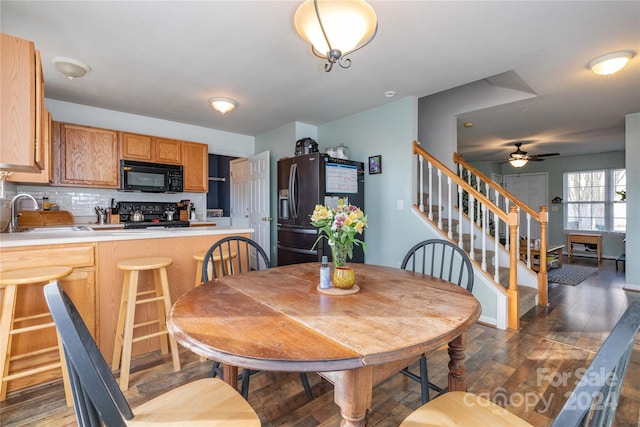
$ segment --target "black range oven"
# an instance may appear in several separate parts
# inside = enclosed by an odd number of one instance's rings
[[[119,208],[120,222],[124,224],[124,229],[134,229],[156,227],[165,227],[169,228],[178,227],[190,227],[189,221],[181,220],[178,218],[180,217],[177,203],[157,202],[119,202]],[[142,214],[142,220],[134,220],[136,213]]]

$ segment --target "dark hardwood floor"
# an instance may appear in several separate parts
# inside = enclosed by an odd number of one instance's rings
[[[469,391],[489,398],[536,426],[547,426],[558,412],[593,356],[631,300],[640,298],[640,293],[623,291],[624,273],[616,272],[614,260],[604,260],[598,271],[577,286],[550,284],[548,307],[536,307],[524,315],[519,333],[504,331],[478,324],[473,326],[468,334],[466,363]],[[338,408],[333,402],[332,386],[314,373],[309,375],[315,399],[307,401],[297,373],[260,372],[252,377],[249,401],[260,416],[263,426],[338,426],[340,420]],[[62,385],[58,382],[27,391],[10,394],[5,402],[0,404],[0,426],[76,426],[74,411],[65,406]],[[207,375],[210,362],[201,363],[192,353],[182,349],[183,369],[178,373],[172,372],[170,359],[154,354],[136,359],[134,369],[126,396],[133,407],[179,384]],[[395,375],[374,389],[372,410],[368,419],[368,426],[385,427],[397,426],[409,413],[420,405],[419,385],[401,375]],[[616,417],[615,426],[640,426],[640,339],[637,338]],[[448,357],[445,350],[439,350],[428,356],[430,379],[437,383],[446,384]],[[573,264],[596,265],[596,260],[587,258],[574,258]]]

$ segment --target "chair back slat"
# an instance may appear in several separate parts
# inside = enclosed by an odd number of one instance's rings
[[[76,308],[68,296],[56,281],[44,286],[45,298],[59,334],[62,341],[69,373],[77,420],[80,427],[97,427],[103,424],[110,427],[126,427],[125,419],[133,419],[133,413],[95,342]]]
[[[401,264],[401,268],[424,274],[428,274],[450,282],[460,286],[464,287],[471,292],[473,288],[474,276],[471,263],[466,253],[457,246],[448,240],[436,239],[430,239],[418,243],[411,248],[405,256]]]
[[[270,268],[270,261],[265,251],[258,243],[251,239],[241,236],[228,236],[218,241],[211,246],[204,257],[202,265],[202,278],[203,282],[209,282],[211,273],[214,280],[220,276],[224,276],[251,271],[253,269],[259,270],[265,268]],[[213,259],[223,260],[228,257],[230,262],[220,261],[220,273],[215,266]],[[255,259],[255,264],[251,261]]]
[[[611,426],[613,423],[624,379],[632,351],[635,338],[640,328],[640,300],[636,300],[631,304],[617,323],[599,350],[553,423],[552,427],[581,426]]]

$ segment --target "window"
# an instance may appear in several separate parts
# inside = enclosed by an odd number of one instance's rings
[[[564,177],[564,188],[566,204],[564,225],[566,230],[613,232],[626,233],[626,196],[626,174],[624,169],[611,169],[609,170],[602,170],[575,172],[565,172]]]

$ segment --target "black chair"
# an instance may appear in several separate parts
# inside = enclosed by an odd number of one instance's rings
[[[553,422],[551,427],[606,426],[613,424],[625,376],[633,349],[635,338],[640,328],[640,300],[635,300],[627,309],[601,347]],[[531,426],[511,412],[482,397],[467,392],[451,392],[436,398],[420,407],[406,418],[400,427],[464,425],[465,421],[472,420],[469,425],[490,425]]]
[[[415,272],[434,276],[466,288],[470,293],[473,289],[474,277],[472,265],[466,253],[460,248],[448,240],[436,239],[431,239],[420,242],[412,247],[405,256],[401,264],[401,268]],[[442,388],[428,381],[427,360],[424,353],[419,360],[420,375],[411,372],[408,367],[399,371],[405,376],[420,383],[423,404],[429,401],[429,387],[438,393],[446,392],[448,388]]]
[[[205,283],[209,281],[210,270],[214,280],[215,278],[256,270],[266,269],[270,268],[270,261],[265,251],[258,243],[251,239],[241,236],[230,236],[220,240],[212,245],[205,255],[202,264],[202,279]],[[242,379],[241,392],[242,396],[247,399],[248,395],[250,375],[258,372],[244,368],[241,375]],[[300,373],[300,378],[304,388],[306,395],[309,400],[313,400],[313,396],[306,373]],[[222,376],[220,366],[220,362],[214,361],[211,372],[211,377]],[[223,262],[219,263],[220,272],[215,266],[213,259],[229,259],[229,262]]]
[[[80,427],[98,427],[103,425],[111,427],[120,427],[142,425],[147,426],[156,422],[170,422],[172,426],[188,422],[190,426],[260,426],[260,420],[249,404],[231,387],[219,379],[208,378],[197,380],[176,388],[145,403],[132,411],[94,340],[73,303],[57,281],[44,286],[45,298],[62,342],[69,374],[77,422]]]

